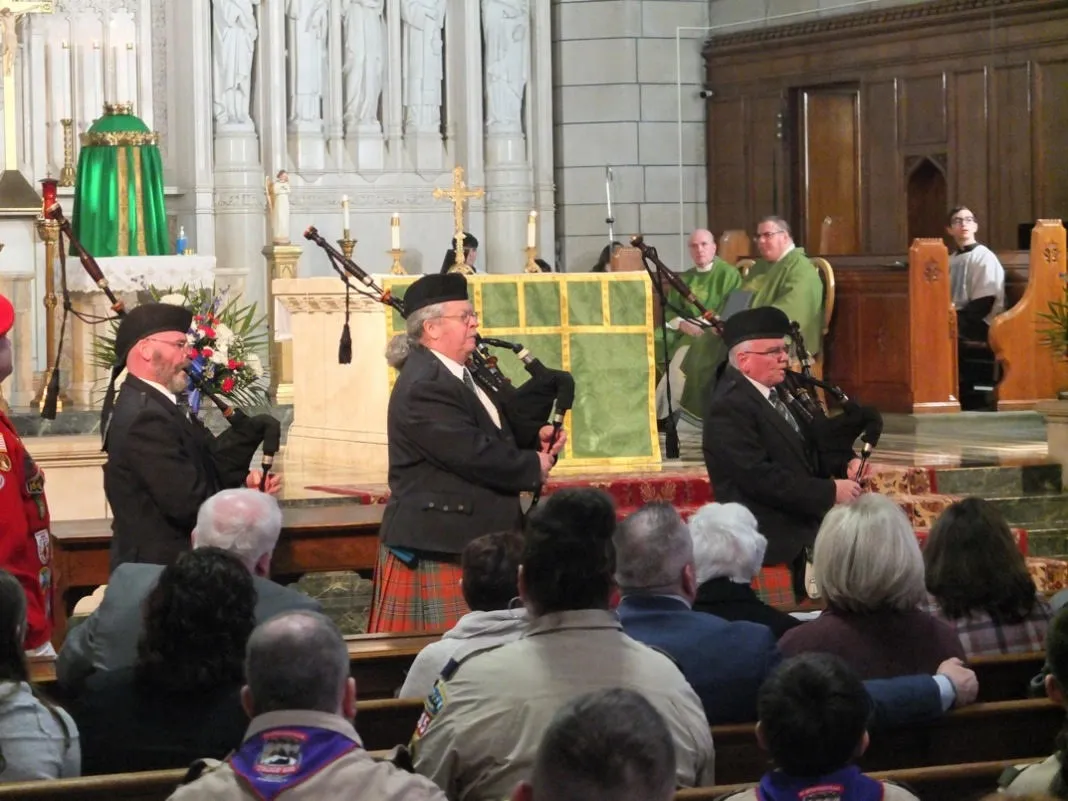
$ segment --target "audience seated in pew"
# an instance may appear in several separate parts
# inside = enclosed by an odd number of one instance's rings
[[[928,600],[922,608],[953,626],[968,657],[1006,653],[1022,653],[1042,650],[1052,609],[1039,593],[1003,516],[992,504],[982,498],[972,497],[958,501],[944,510],[930,531],[923,552]]]
[[[484,535],[473,540],[465,547],[461,555],[463,597],[470,611],[461,617],[455,626],[444,633],[441,640],[426,646],[416,656],[399,694],[401,698],[424,698],[432,691],[434,683],[446,664],[458,654],[474,649],[503,644],[517,639],[526,629],[528,620],[525,608],[513,608],[518,599],[517,575],[523,547],[522,533],[502,532]]]
[[[215,494],[201,505],[192,535],[193,548],[215,547],[236,555],[252,575],[257,598],[254,618],[259,623],[280,612],[298,609],[321,610],[319,603],[300,592],[275,583],[268,578],[272,553],[278,542],[282,524],[281,509],[273,496],[250,489],[228,489]],[[163,565],[124,563],[111,574],[102,603],[87,619],[70,631],[59,652],[56,667],[59,682],[67,692],[76,692],[93,672],[127,668],[136,661],[138,643],[142,629],[142,609],[145,599],[160,577]]]
[[[632,690],[616,688],[595,691],[578,696],[561,707],[551,721],[539,746],[530,777],[517,784],[510,801],[671,801],[675,793],[675,754],[671,735],[663,718],[642,695]]]
[[[868,746],[869,702],[860,679],[843,661],[829,654],[807,654],[787,660],[765,684],[760,693],[757,740],[771,757],[774,769],[763,776],[758,789],[748,789],[728,797],[735,801],[794,801],[798,799],[840,799],[844,801],[918,801],[915,796],[902,788],[867,777],[851,762],[862,755]]]
[[[626,518],[618,528],[613,538],[617,555],[616,578],[624,596],[617,610],[626,634],[671,656],[700,698],[712,725],[755,720],[759,688],[782,660],[774,636],[768,627],[751,622],[728,622],[709,614],[696,612],[690,608],[695,592],[694,546],[689,529],[672,505],[652,502]],[[887,727],[924,722],[940,716],[956,700],[960,706],[975,700],[975,674],[957,663],[939,665],[940,678],[918,675],[866,682],[866,688],[874,702],[876,726]]]
[[[828,606],[820,617],[786,633],[778,642],[786,657],[813,651],[832,653],[842,659],[864,679],[933,672],[947,659],[964,657],[964,651],[955,631],[946,623],[917,608],[926,598],[923,559],[911,524],[899,506],[882,494],[866,494],[849,504],[834,507],[823,520],[814,544],[813,571],[816,583]]]
[[[135,666],[93,674],[71,710],[82,734],[84,774],[112,773],[182,767],[204,755],[222,757],[240,743],[247,722],[239,698],[243,675],[242,657],[246,641],[253,630],[256,595],[251,575],[236,555],[208,546],[181,555],[173,565],[165,567],[145,602],[143,630],[138,645],[138,657]]]
[[[211,759],[200,760],[191,770],[186,784],[169,797],[174,801],[213,799],[251,801],[283,794],[285,800],[346,798],[355,801],[445,801],[445,795],[431,781],[396,768],[391,763],[375,761],[364,749],[352,722],[356,715],[356,684],[349,674],[347,647],[335,624],[320,613],[298,611],[283,613],[258,626],[249,639],[245,667],[247,683],[241,691],[241,703],[251,720],[240,746],[224,763]]]
[[[563,489],[544,500],[528,518],[518,589],[532,619],[527,634],[513,642],[452,660],[436,684],[411,742],[416,771],[434,780],[450,799],[469,801],[500,801],[531,771],[540,741],[559,707],[582,692],[620,687],[642,693],[664,717],[671,731],[676,754],[676,779],[678,786],[713,785],[713,746],[710,728],[697,695],[671,660],[626,636],[608,604],[613,593],[615,509],[609,497],[596,489]]]
[[[8,572],[0,570],[0,779],[1,783],[74,777],[80,776],[81,762],[79,731],[69,713],[50,702],[30,682],[29,671],[23,646],[27,623],[27,600],[21,584]]]
[[[1038,764],[1006,771],[1000,782],[1002,791],[1013,796],[1047,793],[1055,798],[1068,799],[1068,720],[1054,743],[1055,753],[1044,761]],[[1046,673],[1044,681],[1046,693],[1051,700],[1068,709],[1068,610],[1060,610],[1049,626],[1046,639]]]
[[[759,531],[755,516],[741,503],[710,503],[701,507],[688,521],[694,545],[694,559],[698,586],[692,609],[715,615],[726,620],[739,621],[745,620],[766,625],[778,639],[788,630],[801,624],[799,619],[762,601],[751,586],[753,578],[760,572],[768,541]]]

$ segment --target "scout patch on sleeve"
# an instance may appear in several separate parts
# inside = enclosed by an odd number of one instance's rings
[[[47,513],[44,496],[44,475],[27,452],[24,462],[24,470],[26,477],[26,492],[37,508],[38,516],[43,520]]]
[[[446,690],[444,678],[439,678],[435,683],[431,692],[427,697],[424,704],[424,709],[419,719],[411,741],[412,746],[424,736],[432,722],[442,710],[446,703]]]
[[[48,529],[34,532],[34,538],[36,543],[38,556],[41,564],[47,566],[51,560],[50,533]]]

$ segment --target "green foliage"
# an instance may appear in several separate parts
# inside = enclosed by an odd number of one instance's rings
[[[1068,282],[1065,282],[1062,300],[1051,301],[1048,306],[1048,313],[1039,313],[1039,317],[1050,324],[1046,327],[1038,329],[1042,344],[1047,345],[1059,358],[1068,359]]]

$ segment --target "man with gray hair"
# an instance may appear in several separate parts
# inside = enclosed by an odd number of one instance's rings
[[[520,493],[537,491],[547,478],[566,437],[556,436],[551,425],[542,426],[536,442],[518,443],[505,416],[464,365],[476,347],[478,319],[468,298],[467,280],[459,273],[424,275],[409,286],[405,294],[406,332],[388,344],[387,360],[400,371],[388,404],[387,425],[390,496],[382,520],[368,632],[438,630],[452,627],[468,611],[460,589],[460,555],[470,541],[484,534],[517,529],[521,521]]]
[[[530,779],[518,783],[510,801],[672,801],[676,786],[676,762],[672,736],[662,716],[644,696],[625,687],[592,691],[575,697],[559,709],[542,737]]]
[[[617,528],[613,540],[616,550],[616,580],[624,596],[617,610],[626,634],[671,656],[702,701],[710,724],[755,720],[759,687],[782,660],[774,635],[766,626],[744,621],[730,622],[692,609],[697,587],[691,533],[674,508],[665,503],[652,503],[627,517]],[[974,673],[954,659],[940,664],[937,676],[917,675],[864,682],[874,704],[873,725],[884,727],[924,722],[936,718],[952,706],[972,703],[978,690]]]
[[[241,692],[241,704],[251,720],[242,745],[223,762],[205,759],[195,763],[184,784],[170,796],[171,801],[199,799],[238,801],[284,796],[287,801],[341,798],[371,801],[445,801],[446,797],[430,780],[403,771],[386,762],[377,762],[366,752],[352,723],[356,714],[356,685],[350,674],[346,644],[334,623],[320,613],[291,611],[277,616],[256,627],[247,643],[245,667],[246,683]]]
[[[193,548],[217,547],[238,557],[252,575],[257,593],[256,620],[263,621],[280,612],[299,609],[321,610],[318,602],[302,593],[271,581],[269,575],[271,556],[279,538],[282,525],[281,509],[273,496],[249,488],[224,490],[208,498],[199,508],[196,526],[191,535]],[[164,565],[122,563],[111,575],[100,606],[80,624],[71,629],[60,650],[56,664],[58,680],[66,690],[76,690],[94,672],[128,667],[136,662],[137,645],[142,629],[142,605],[164,570]]]

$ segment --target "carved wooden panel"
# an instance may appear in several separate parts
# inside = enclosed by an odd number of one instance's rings
[[[958,72],[955,77],[952,91],[953,111],[951,122],[952,144],[949,152],[951,184],[950,205],[966,205],[977,217],[984,229],[990,217],[989,191],[988,102],[987,96],[988,70],[984,69]]]
[[[941,239],[916,239],[909,251],[910,363],[914,413],[959,411],[958,391],[956,317],[951,301],[947,248]]]
[[[903,98],[904,111],[902,118],[903,128],[902,139],[905,146],[932,145],[943,145],[947,140],[946,77],[944,73],[908,78],[903,83]]]
[[[802,93],[801,112],[802,160],[801,214],[802,222],[799,232],[805,235],[801,241],[809,252],[824,255],[858,253],[860,248],[859,216],[860,210],[859,91],[855,89],[837,89],[806,90]]]
[[[994,71],[994,96],[991,110],[992,132],[992,151],[998,155],[991,165],[991,215],[986,235],[999,249],[1014,246],[1018,225],[1035,219],[1032,201],[1032,167],[1031,72],[1029,64],[1025,64]]]
[[[1036,160],[1039,182],[1039,191],[1037,215],[1042,218],[1068,218],[1068,161],[1065,157],[1068,133],[1068,59],[1045,63],[1039,63],[1036,68],[1038,83],[1038,130]]]
[[[781,178],[787,166],[782,143],[778,137],[779,115],[784,109],[780,96],[776,94],[754,97],[749,103],[749,121],[748,142],[750,161],[749,186],[751,203],[746,230],[755,230],[756,220],[765,215],[776,214],[787,216]]]
[[[866,202],[867,235],[865,244],[868,252],[879,253],[904,251],[905,225],[904,183],[898,155],[897,81],[881,81],[866,85],[862,94],[862,107],[861,120],[863,156],[862,172]]]
[[[708,107],[708,153],[715,153],[715,159],[710,158],[708,169],[709,226],[711,230],[733,229],[752,230],[753,222],[748,218],[745,200],[748,194],[747,185],[746,125],[745,102],[737,98],[729,100],[713,100]]]

